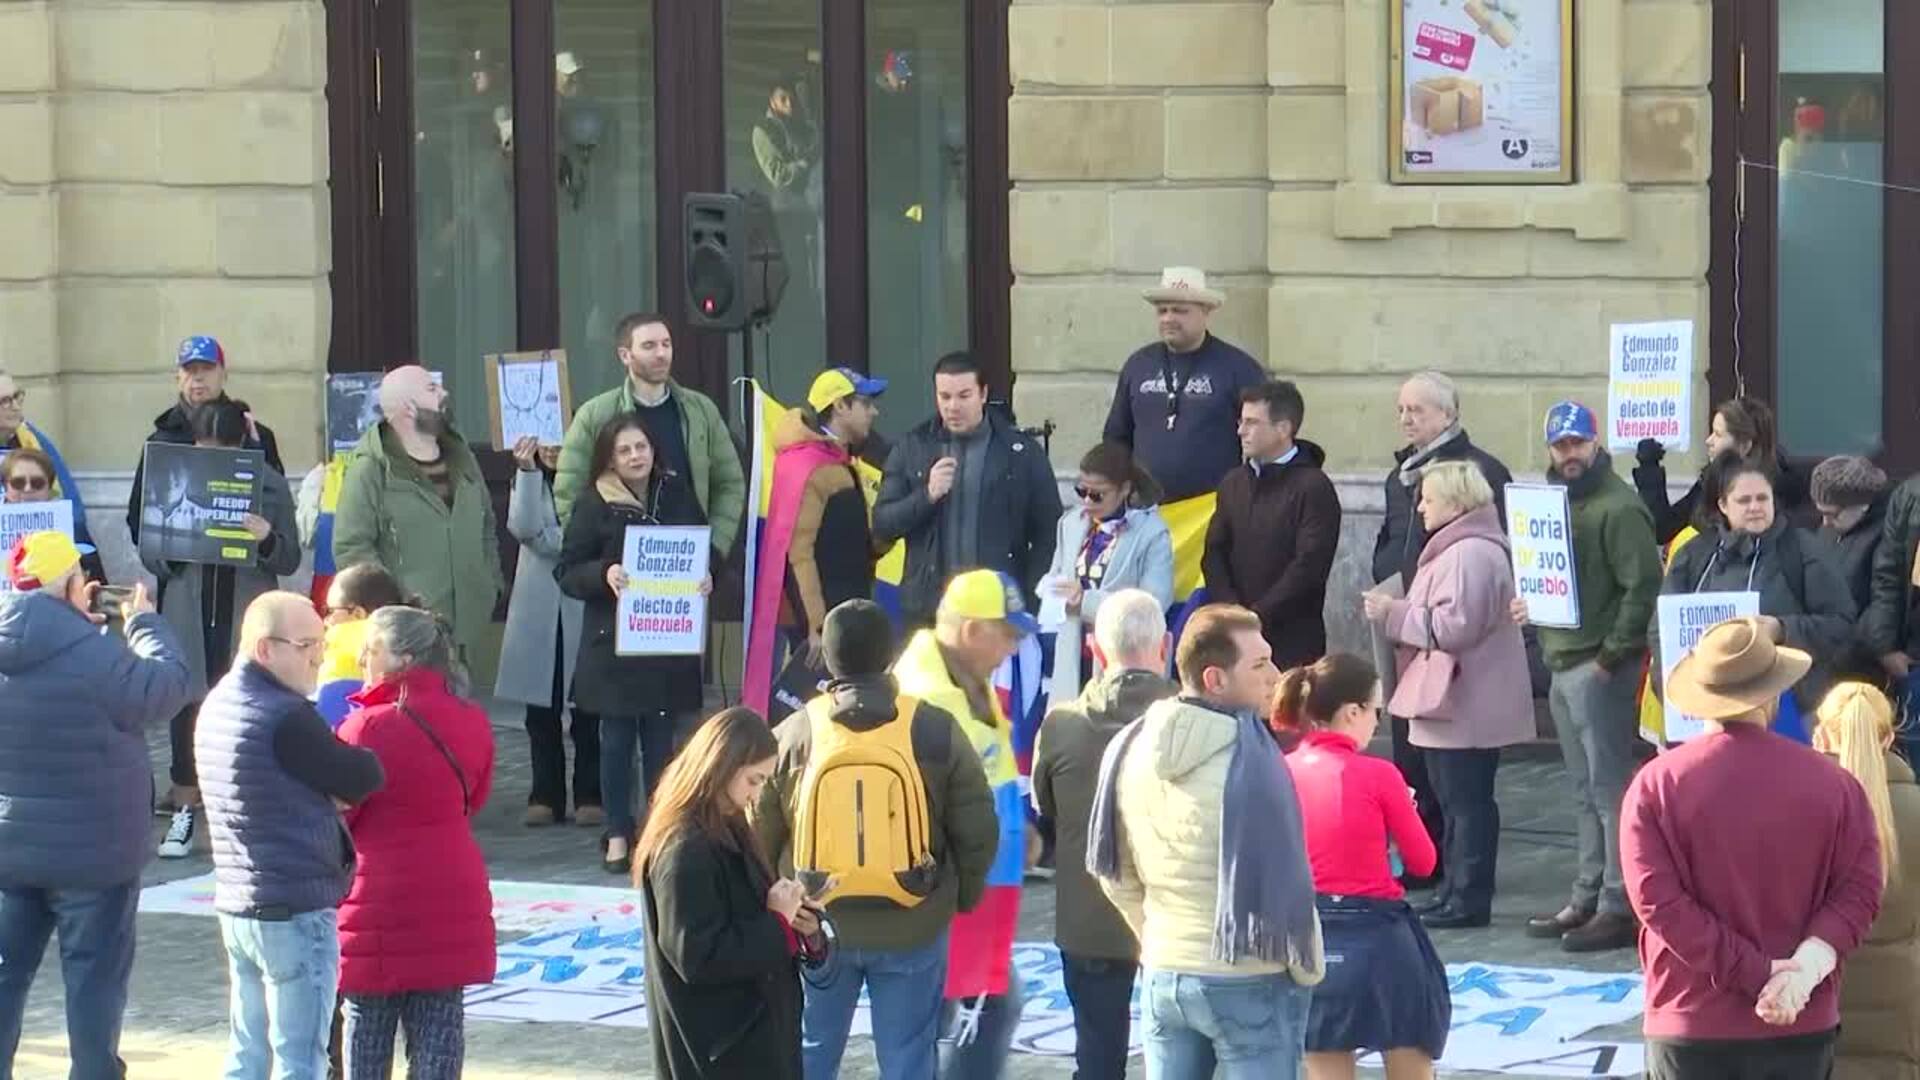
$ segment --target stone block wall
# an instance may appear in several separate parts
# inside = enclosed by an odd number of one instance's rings
[[[0,0],[0,363],[29,389],[28,417],[51,433],[76,471],[122,472],[131,469],[151,420],[174,397],[172,358],[179,339],[198,332],[219,336],[229,355],[233,391],[276,427],[289,468],[317,461],[321,425],[317,415],[330,319],[324,13],[319,0]]]
[[[1707,303],[1710,17],[1707,0],[1584,0],[1575,7],[1575,184],[1533,187],[1388,184],[1389,0],[1271,0],[1267,2],[1013,0],[1011,25],[1014,90],[1010,111],[1013,355],[1022,420],[1058,422],[1057,460],[1070,461],[1096,438],[1104,413],[1085,404],[1109,399],[1117,365],[1154,330],[1139,292],[1168,264],[1198,265],[1223,283],[1229,298],[1215,329],[1301,384],[1309,405],[1305,434],[1327,445],[1334,473],[1379,476],[1399,442],[1393,424],[1394,388],[1408,372],[1438,367],[1459,379],[1472,432],[1520,473],[1545,464],[1535,431],[1547,404],[1569,394],[1603,405],[1609,322],[1690,316],[1698,322],[1698,411],[1704,416]]]

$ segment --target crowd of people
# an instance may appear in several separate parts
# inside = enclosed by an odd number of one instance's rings
[[[241,565],[146,560],[153,583],[111,592],[59,450],[24,417],[25,391],[0,374],[0,476],[9,502],[72,501],[74,529],[24,536],[10,556],[0,622],[0,1047],[11,1058],[39,954],[60,934],[75,1077],[114,1077],[153,802],[144,728],[171,724],[166,858],[210,846],[231,994],[229,1078],[386,1077],[402,1030],[412,1077],[455,1077],[463,1065],[461,988],[493,978],[495,936],[485,857],[471,830],[497,767],[483,696],[523,707],[532,777],[522,821],[599,830],[599,862],[643,894],[652,1054],[662,1077],[835,1077],[863,989],[883,1077],[1001,1077],[1024,1003],[1012,956],[1024,882],[1043,864],[1055,873],[1058,937],[1082,1080],[1122,1077],[1137,1006],[1150,1077],[1352,1077],[1359,1053],[1379,1051],[1393,1080],[1431,1076],[1451,1028],[1447,976],[1428,931],[1487,928],[1496,914],[1501,750],[1532,739],[1541,697],[1558,736],[1579,840],[1566,904],[1524,926],[1574,954],[1638,947],[1647,978],[1649,1069],[1656,1076],[1822,1076],[1837,1056],[1920,1074],[1920,894],[1906,884],[1920,823],[1904,709],[1920,652],[1920,477],[1899,486],[1858,457],[1790,469],[1764,403],[1738,397],[1714,409],[1706,467],[1685,498],[1671,502],[1661,447],[1642,443],[1630,481],[1617,474],[1592,408],[1564,400],[1542,419],[1548,483],[1566,490],[1579,617],[1575,626],[1530,626],[1502,516],[1508,468],[1467,436],[1458,387],[1438,371],[1407,379],[1367,590],[1328,597],[1344,516],[1301,391],[1208,329],[1224,298],[1195,268],[1172,268],[1147,292],[1159,338],[1125,360],[1100,442],[1081,458],[1066,508],[1045,441],[1016,424],[968,353],[933,364],[932,415],[887,447],[877,486],[863,480],[886,380],[829,368],[774,426],[741,704],[706,718],[702,656],[627,656],[616,641],[631,527],[705,527],[716,568],[754,527],[740,453],[716,403],[673,379],[673,332],[662,315],[628,315],[615,336],[626,380],[578,406],[559,446],[517,443],[505,524],[519,548],[496,681],[480,689],[467,676],[505,589],[493,501],[474,449],[448,422],[446,387],[417,365],[384,375],[380,418],[340,462],[290,486],[271,430],[227,391],[227,356],[214,338],[190,338],[177,353],[178,400],[155,420],[151,442],[258,451],[265,464]],[[1039,635],[1051,634],[1055,697],[1026,763],[994,674]],[[1659,665],[1660,595],[1754,593],[1759,614],[1715,625],[1669,674]],[[1349,604],[1374,634],[1373,658],[1328,649],[1327,607]],[[281,588],[317,544],[338,571],[304,597]],[[1642,722],[1669,701],[1706,729],[1683,743]],[[1171,515],[1206,507],[1198,551],[1177,556]],[[903,550],[896,611],[878,604],[878,560]],[[818,673],[798,707],[774,711],[790,669]],[[138,480],[126,520],[136,539],[144,516]]]

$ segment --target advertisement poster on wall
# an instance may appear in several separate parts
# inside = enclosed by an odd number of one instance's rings
[[[1564,183],[1572,181],[1572,0],[1400,0],[1390,4],[1394,14],[1392,33],[1393,117],[1390,162],[1394,182],[1443,183]]]

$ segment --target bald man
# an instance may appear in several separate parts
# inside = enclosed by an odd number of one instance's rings
[[[335,517],[333,551],[337,571],[365,563],[378,563],[394,573],[404,588],[449,620],[467,662],[488,626],[503,585],[492,501],[472,449],[451,427],[446,414],[448,394],[422,366],[404,366],[386,374],[380,389],[383,420],[364,434],[343,482]]]
[[[336,910],[352,882],[353,858],[339,808],[359,803],[383,786],[384,773],[374,752],[340,743],[308,698],[317,683],[325,627],[306,596],[273,591],[256,599],[245,612],[235,664],[210,692],[201,709],[194,743],[211,836],[216,887],[215,905],[228,958],[233,1010],[225,1076],[231,1080],[268,1080],[269,1074],[291,1080],[320,1080],[327,1075],[327,1051],[337,983],[338,947]]]

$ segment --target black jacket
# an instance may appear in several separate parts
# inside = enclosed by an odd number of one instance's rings
[[[192,445],[194,441],[186,404],[177,400],[174,405],[154,419],[154,428],[147,441],[184,445]],[[265,463],[285,477],[285,472],[274,433],[266,424],[255,419],[254,426],[259,438],[247,440],[241,448],[262,450]],[[137,547],[140,527],[144,470],[144,447],[141,459],[137,462],[127,510],[127,521],[131,539]],[[250,413],[252,408],[243,401],[235,403]]]
[[[1770,530],[1759,537],[1718,528],[1689,540],[1671,559],[1661,586],[1661,595],[1680,595],[1705,592],[1759,592],[1761,614],[1776,618],[1783,624],[1785,645],[1810,653],[1814,667],[1796,688],[1796,696],[1805,712],[1815,708],[1833,680],[1833,672],[1852,652],[1857,609],[1828,542],[1778,517]],[[1649,643],[1654,659],[1660,656],[1658,609],[1650,622]]]
[[[1397,573],[1402,575],[1402,586],[1411,584],[1427,539],[1425,527],[1417,511],[1418,492],[1409,486],[1401,469],[1414,452],[1413,446],[1395,452],[1396,468],[1384,478],[1385,514],[1376,541],[1372,562],[1373,582],[1383,582]],[[1471,461],[1479,467],[1492,489],[1496,505],[1504,522],[1504,487],[1513,480],[1510,471],[1494,456],[1473,444],[1468,433],[1462,428],[1456,436],[1434,450],[1421,464],[1446,461]]]
[[[1876,657],[1898,651],[1914,656],[1920,649],[1920,621],[1913,617],[1914,588],[1912,584],[1916,549],[1920,542],[1920,475],[1904,481],[1889,495],[1881,540],[1873,559],[1870,603],[1860,623],[1863,638]]]
[[[927,946],[948,928],[956,911],[971,911],[979,902],[998,850],[999,828],[994,802],[981,762],[957,720],[947,711],[921,702],[908,722],[914,754],[926,788],[932,854],[941,872],[935,891],[914,908],[901,908],[887,901],[856,898],[834,900],[829,907],[843,948],[901,951]],[[800,788],[813,751],[811,717],[801,710],[781,721],[774,731],[779,745],[775,771],[763,788],[751,818],[762,850],[784,873],[792,866],[792,824],[798,813]],[[834,681],[827,690],[834,702],[830,715],[835,724],[854,731],[869,731],[898,719],[898,684],[891,674]]]
[[[1237,467],[1222,481],[1206,537],[1202,565],[1211,601],[1245,606],[1259,615],[1265,637],[1273,649],[1273,664],[1282,670],[1316,660],[1327,651],[1323,606],[1339,540],[1342,511],[1335,488],[1322,469],[1325,452],[1313,442],[1299,440],[1297,455],[1285,465],[1269,465],[1257,473],[1246,464]]]
[[[643,712],[697,712],[703,704],[701,656],[620,657],[616,653],[616,598],[606,582],[607,569],[623,560],[626,528],[630,525],[705,526],[706,519],[690,487],[679,476],[655,471],[646,508],[625,500],[610,502],[597,483],[580,493],[567,525],[555,575],[562,592],[585,603],[572,700],[582,711],[626,717]]]
[[[984,567],[1009,574],[1023,584],[1029,608],[1037,608],[1036,586],[1052,562],[1057,523],[1063,509],[1044,445],[1016,429],[1005,416],[990,408],[984,422],[991,425],[984,492],[989,494],[978,518],[982,532],[977,547]],[[932,618],[947,581],[955,574],[976,567],[947,567],[939,536],[952,517],[953,493],[938,503],[929,500],[926,481],[933,465],[944,455],[949,438],[938,416],[903,435],[888,457],[873,514],[872,529],[877,547],[905,537],[907,546],[901,593],[902,610],[909,624]]]
[[[1822,529],[1822,536],[1834,547],[1837,568],[1845,579],[1862,618],[1856,623],[1854,644],[1847,659],[1839,665],[1839,675],[1879,683],[1884,674],[1865,636],[1866,614],[1871,606],[1874,561],[1883,538],[1890,494],[1883,493],[1870,504],[1866,513],[1854,528],[1841,535]]]
[[[646,921],[646,980],[655,1076],[668,1080],[797,1080],[801,1077],[800,1026],[802,999],[796,964],[781,919],[767,908],[767,893],[772,882],[766,869],[743,848],[691,827],[677,833],[645,863],[641,877]],[[743,828],[737,843],[750,846],[752,841]]]

